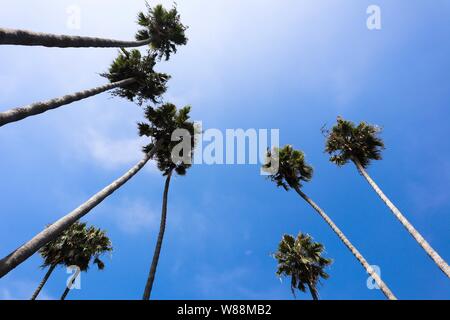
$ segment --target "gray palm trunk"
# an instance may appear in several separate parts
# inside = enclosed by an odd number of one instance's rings
[[[309,204],[314,208],[317,213],[323,218],[332,229],[346,246],[357,259],[365,269],[368,274],[373,278],[380,289],[388,299],[393,300],[397,299],[378,274],[374,270],[371,266],[366,260],[347,238],[344,234],[317,204],[298,188],[295,188],[296,192]]]
[[[140,171],[153,156],[163,141],[158,141],[149,153],[140,161],[122,176],[96,194],[76,209],[60,219],[39,233],[30,240],[7,256],[0,261],[0,279],[39,250],[42,246],[55,239],[63,232],[69,228],[72,224],[90,212],[94,208],[133,177],[136,173]]]
[[[133,78],[129,78],[124,80],[123,80],[97,87],[67,95],[46,101],[34,103],[26,106],[11,109],[0,113],[0,127],[9,123],[19,121],[31,116],[37,115],[56,108],[84,99],[115,88],[124,86],[135,82],[137,80]]]
[[[381,199],[388,207],[410,234],[418,243],[425,251],[429,256],[446,275],[450,278],[450,267],[445,261],[429,244],[422,236],[413,226],[403,215],[399,210],[389,199],[372,179],[361,164],[357,159],[352,159],[361,175],[363,176]]]
[[[52,273],[56,267],[56,265],[51,265],[46,273],[44,277],[39,285],[31,298],[31,300],[36,300],[37,297],[46,283]]]
[[[156,273],[158,263],[163,241],[166,226],[167,212],[167,204],[169,188],[172,172],[170,172],[167,176],[165,184],[164,192],[163,197],[162,212],[159,232],[155,249],[149,274],[145,288],[143,296],[143,300],[149,300],[150,298]]]
[[[92,37],[85,37],[65,35],[59,35],[44,33],[39,33],[26,30],[8,29],[0,28],[0,45],[13,45],[36,46],[53,47],[66,48],[71,47],[82,48],[92,47],[107,48],[121,48],[138,47],[150,44],[151,40],[150,39],[139,41],[125,41]]]

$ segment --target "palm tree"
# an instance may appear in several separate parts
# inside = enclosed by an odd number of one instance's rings
[[[372,160],[382,160],[381,152],[384,147],[384,143],[379,136],[381,129],[377,126],[372,125],[362,122],[357,126],[352,122],[343,119],[338,116],[337,123],[328,134],[326,144],[326,151],[331,155],[330,161],[340,166],[346,165],[351,160],[354,164],[359,172],[367,181],[381,199],[388,207],[410,234],[448,277],[450,277],[450,267],[444,260],[429,244],[382,191],[369,175],[366,170]]]
[[[158,168],[166,178],[163,196],[162,210],[160,228],[154,253],[142,300],[149,300],[151,295],[164,236],[166,224],[168,195],[170,183],[173,172],[182,176],[186,174],[187,169],[191,166],[191,162],[195,140],[194,123],[189,121],[189,117],[190,107],[188,106],[177,111],[176,105],[166,103],[156,109],[149,107],[146,110],[146,118],[150,123],[139,123],[139,130],[140,136],[150,137],[153,141],[165,141],[156,153],[156,159]],[[190,139],[189,144],[189,150],[182,150],[183,153],[188,151],[188,154],[181,154],[182,157],[187,155],[188,161],[174,161],[172,154],[175,146],[181,142],[171,140],[173,132],[178,129],[186,129]],[[148,152],[149,149],[153,148],[153,142],[144,148],[144,152]]]
[[[112,245],[110,239],[107,237],[105,232],[92,226],[86,229],[86,223],[76,223],[70,228],[66,234],[62,234],[62,242],[64,245],[62,248],[63,264],[68,267],[77,265],[79,272],[87,271],[91,262],[96,265],[99,270],[103,270],[105,266],[104,262],[100,259],[101,255],[112,251]],[[64,301],[70,291],[78,275],[79,274],[75,274],[66,287],[60,299]],[[51,244],[46,245],[52,247]]]
[[[156,5],[153,9],[147,4],[147,13],[139,12],[137,23],[143,28],[138,31],[136,35],[136,41],[124,41],[98,38],[40,33],[25,30],[5,29],[0,29],[0,45],[17,45],[34,46],[57,47],[63,48],[72,47],[83,48],[90,47],[110,47],[121,48],[138,47],[148,45],[160,55],[160,57],[165,56],[167,60],[171,53],[176,51],[175,45],[184,45],[187,41],[185,34],[186,27],[181,23],[180,16],[175,5],[172,9],[167,10],[161,5]]]
[[[104,263],[98,258],[102,253],[112,251],[112,247],[110,241],[103,231],[92,227],[87,228],[85,223],[75,222],[70,228],[65,231],[56,239],[48,243],[39,250],[39,252],[44,260],[42,268],[49,267],[48,271],[32,296],[31,300],[35,300],[57,265],[63,265],[67,267],[76,265],[83,271],[87,270],[86,261],[89,262],[91,260],[89,256],[94,257],[94,262],[100,270],[104,268]]]
[[[123,49],[111,65],[108,72],[101,75],[111,82],[105,85],[56,98],[46,101],[38,102],[25,106],[8,110],[0,113],[0,127],[9,123],[19,121],[31,116],[37,115],[56,108],[97,95],[108,90],[114,89],[113,95],[123,97],[136,102],[141,105],[144,101],[149,100],[153,102],[157,102],[159,97],[167,90],[166,84],[170,77],[168,74],[154,72],[154,67],[156,63],[156,53],[149,51],[147,55],[143,56],[138,50],[131,50],[131,53]]]
[[[317,286],[320,282],[320,278],[328,279],[329,275],[323,270],[332,263],[332,260],[322,257],[324,249],[322,244],[314,242],[310,235],[299,233],[296,239],[290,235],[285,234],[279,244],[278,251],[273,255],[278,262],[277,276],[282,276],[291,277],[291,289],[294,296],[296,289],[306,293],[307,286],[312,296],[313,300],[319,300]]]
[[[279,167],[277,172],[270,172],[269,179],[276,183],[278,187],[282,187],[287,191],[294,189],[325,221],[332,229],[365,269],[368,274],[373,278],[386,297],[390,299],[397,299],[394,295],[371,266],[347,238],[344,234],[317,204],[311,199],[301,190],[302,186],[302,182],[309,182],[312,178],[313,172],[313,168],[306,163],[304,153],[298,150],[294,150],[292,146],[286,145],[283,149],[275,148],[275,152],[268,151],[267,156],[268,162],[263,166],[263,170],[270,170],[272,163],[278,162]]]
[[[153,157],[163,141],[161,140],[155,142],[147,154],[134,166],[122,176],[107,186],[89,199],[77,208],[49,226],[7,256],[0,260],[0,278],[1,278],[34,254],[42,247],[51,241],[55,239],[77,221],[86,215],[110,195],[121,187],[139,172],[152,157]]]

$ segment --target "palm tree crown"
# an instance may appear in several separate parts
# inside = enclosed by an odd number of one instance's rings
[[[263,167],[263,169],[267,169],[271,167],[271,163],[274,162],[269,160],[275,158],[279,163],[279,168],[278,172],[271,174],[269,177],[272,181],[276,183],[278,187],[282,187],[286,190],[289,190],[290,188],[297,189],[302,186],[301,181],[307,182],[311,180],[313,173],[313,168],[306,163],[304,154],[302,151],[293,149],[292,145],[287,145],[280,149],[276,148],[273,153],[270,149],[267,153],[268,162]]]
[[[138,24],[145,28],[138,31],[135,38],[139,41],[150,39],[150,45],[157,53],[159,58],[165,57],[167,61],[171,54],[177,52],[176,45],[186,45],[188,40],[185,34],[187,27],[182,24],[176,6],[169,10],[167,10],[161,5],[156,5],[153,9],[147,2],[147,13],[141,12],[138,15]]]
[[[65,231],[56,239],[43,246],[39,251],[44,260],[43,267],[60,264],[67,266],[77,265],[82,272],[88,270],[90,262],[93,258],[93,263],[97,265],[98,269],[103,270],[104,264],[100,257],[104,253],[112,251],[112,244],[105,232],[92,226],[86,228],[86,223],[75,222],[69,229]]]
[[[322,257],[324,249],[322,244],[314,242],[310,235],[299,233],[296,239],[290,235],[284,235],[274,256],[278,261],[278,265],[277,276],[282,276],[291,277],[291,290],[295,297],[295,289],[305,292],[308,286],[314,299],[318,299],[317,286],[320,282],[320,279],[326,279],[330,276],[323,270],[332,263],[332,260]]]
[[[112,83],[131,78],[136,81],[118,88],[113,91],[113,95],[123,97],[136,102],[140,105],[146,100],[150,100],[155,103],[158,102],[159,97],[167,91],[167,82],[171,77],[164,73],[158,73],[153,70],[156,63],[156,54],[149,51],[147,55],[142,56],[139,50],[134,49],[130,51],[123,49],[111,65],[108,72],[101,75],[106,78]]]
[[[174,104],[166,103],[157,108],[149,107],[146,108],[145,116],[149,123],[138,123],[140,136],[152,137],[152,142],[148,145],[144,147],[144,152],[146,153],[153,148],[156,141],[163,141],[162,145],[158,149],[155,156],[159,170],[165,175],[174,170],[180,175],[185,175],[188,168],[191,167],[191,164],[182,162],[175,163],[172,159],[171,152],[175,146],[181,141],[172,141],[172,133],[177,129],[184,129],[188,131],[191,139],[190,144],[191,147],[189,157],[192,158],[195,141],[195,128],[194,123],[189,121],[190,106],[186,106],[178,110]]]
[[[381,152],[384,148],[384,144],[381,138],[378,136],[381,131],[380,127],[362,122],[356,126],[353,122],[345,120],[338,116],[337,123],[327,135],[326,150],[331,156],[330,161],[340,166],[345,164],[354,159],[358,160],[365,169],[370,164],[371,160],[381,160]]]

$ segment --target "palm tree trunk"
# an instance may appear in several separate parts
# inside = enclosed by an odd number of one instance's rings
[[[63,35],[58,35],[43,33],[39,33],[26,30],[6,29],[0,28],[0,45],[15,45],[36,46],[55,47],[64,48],[73,47],[82,48],[92,47],[111,48],[109,47],[117,48],[124,47],[124,48],[144,46],[150,44],[150,39],[139,41],[124,41],[91,37],[86,37]]]
[[[39,233],[30,240],[7,256],[0,261],[0,279],[39,250],[42,246],[58,237],[63,231],[67,230],[70,226],[88,213],[105,199],[122,186],[144,167],[147,162],[151,159],[163,141],[159,140],[152,149],[144,158],[121,177],[96,194],[76,209],[60,219]]]
[[[295,188],[296,192],[308,203],[312,206],[327,223],[351,252],[357,259],[365,269],[368,274],[373,278],[386,297],[391,300],[395,300],[397,299],[380,277],[360,253],[352,244],[343,233],[326,214],[323,210],[304,193],[299,188]]]
[[[46,273],[44,277],[39,285],[31,298],[31,300],[36,300],[37,297],[40,292],[46,283],[49,278],[51,274],[54,270],[56,266],[57,265],[51,265]]]
[[[9,123],[18,121],[27,118],[27,117],[37,115],[53,109],[87,98],[112,89],[130,84],[136,81],[133,77],[127,79],[90,89],[78,92],[61,97],[42,102],[35,103],[25,106],[8,110],[0,113],[0,127]]]
[[[316,290],[308,281],[307,285],[312,296],[313,300],[319,300],[319,298]]]
[[[75,281],[78,276],[79,276],[80,272],[78,272],[80,271],[76,272],[72,278],[71,277],[70,283],[71,284],[67,285],[60,299],[61,300],[65,300],[67,296],[71,289],[71,288]]]
[[[388,207],[397,218],[407,230],[410,234],[433,260],[442,271],[450,278],[450,267],[444,260],[429,244],[422,236],[413,226],[403,215],[399,210],[389,199],[372,179],[361,164],[357,159],[352,159],[361,175],[364,177],[377,194]]]
[[[162,212],[159,233],[155,249],[151,266],[148,278],[144,292],[143,296],[143,300],[149,300],[150,298],[154,280],[158,263],[162,245],[164,235],[165,231],[167,214],[167,206],[168,194],[172,171],[167,175],[164,191],[163,197]]]
[[[65,300],[67,296],[70,291],[70,288],[68,287],[66,287],[60,299],[61,300]]]

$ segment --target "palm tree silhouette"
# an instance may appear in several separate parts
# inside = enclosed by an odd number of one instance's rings
[[[372,160],[382,160],[381,152],[384,147],[384,143],[379,136],[381,130],[379,127],[362,122],[356,126],[353,122],[345,120],[338,116],[337,123],[328,134],[326,144],[326,151],[331,155],[330,161],[341,167],[351,161],[355,164],[359,172],[367,181],[381,199],[410,234],[444,273],[450,278],[450,267],[444,260],[430,245],[383,192],[370,176],[366,170]]]
[[[139,12],[137,23],[143,28],[139,30],[136,35],[136,41],[125,41],[99,38],[39,33],[26,30],[6,29],[0,29],[0,45],[15,45],[38,46],[68,48],[69,47],[83,48],[90,47],[110,47],[121,48],[138,47],[148,45],[154,50],[157,51],[159,56],[167,58],[174,52],[176,52],[176,46],[186,44],[187,40],[185,33],[186,27],[181,23],[180,16],[175,5],[172,9],[167,10],[161,5],[156,5],[153,9],[147,2],[147,13]]]
[[[361,264],[369,275],[373,278],[386,297],[390,299],[396,299],[395,296],[370,265],[344,234],[321,208],[301,190],[302,182],[309,182],[312,178],[313,172],[313,168],[306,163],[303,151],[295,150],[291,145],[287,145],[281,149],[275,147],[275,152],[268,151],[267,156],[267,163],[263,166],[263,170],[270,170],[272,163],[279,162],[279,168],[277,172],[270,172],[269,178],[279,187],[283,187],[287,191],[293,189],[322,217]]]
[[[274,254],[274,258],[278,261],[277,275],[280,277],[284,276],[291,277],[291,289],[294,296],[296,288],[304,293],[308,287],[314,301],[319,299],[317,287],[321,279],[328,279],[329,275],[323,270],[332,263],[332,260],[322,257],[324,249],[322,244],[314,242],[310,235],[299,233],[296,239],[290,235],[285,234],[279,244],[278,251]]]
[[[36,115],[91,97],[109,90],[114,89],[113,94],[114,95],[126,98],[131,101],[135,101],[140,105],[147,100],[154,102],[158,102],[160,96],[165,93],[167,88],[166,84],[170,77],[168,74],[154,72],[154,67],[156,63],[156,53],[149,51],[146,55],[142,56],[138,50],[131,50],[131,53],[123,49],[111,65],[108,72],[102,74],[102,76],[108,79],[111,83],[98,87],[89,89],[46,101],[38,102],[29,105],[0,112],[0,127],[6,124],[22,120],[28,117]]]
[[[148,277],[143,296],[143,300],[149,300],[153,286],[165,231],[167,216],[167,209],[168,195],[170,183],[173,172],[181,176],[186,174],[187,169],[191,167],[191,161],[175,161],[171,154],[175,146],[181,142],[172,140],[172,134],[176,129],[185,129],[189,135],[189,150],[182,150],[183,153],[186,152],[189,154],[181,154],[181,157],[187,156],[187,159],[192,159],[194,145],[195,143],[195,134],[194,123],[189,121],[189,117],[190,107],[188,106],[177,110],[176,106],[170,103],[166,103],[156,109],[147,106],[146,113],[146,118],[150,123],[139,123],[139,131],[140,135],[152,138],[153,141],[165,141],[156,153],[155,157],[158,168],[166,178],[163,196],[162,209],[160,228],[154,253]],[[144,153],[153,148],[153,142],[144,148]]]
[[[51,274],[58,265],[62,265],[68,267],[73,266],[77,266],[80,271],[87,271],[90,262],[93,258],[93,263],[97,265],[98,269],[103,270],[105,265],[99,257],[104,253],[112,251],[112,244],[105,232],[92,226],[87,228],[86,223],[76,222],[70,228],[65,231],[56,239],[48,243],[38,251],[44,260],[42,268],[48,267],[49,268],[43,279],[32,296],[31,300],[35,300],[46,283]],[[63,295],[65,299],[70,289],[66,288]],[[76,277],[74,277],[69,285],[72,285]]]

